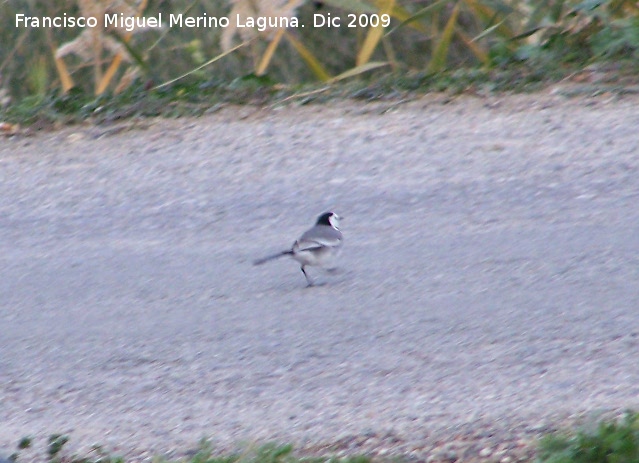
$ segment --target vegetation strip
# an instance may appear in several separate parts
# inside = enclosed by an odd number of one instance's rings
[[[537,444],[521,450],[517,454],[506,452],[494,452],[487,447],[475,452],[475,457],[461,457],[450,450],[450,446],[443,445],[431,454],[427,461],[432,463],[461,461],[510,463],[514,461],[544,463],[634,463],[639,461],[639,413],[628,410],[620,418],[602,420],[597,423],[587,424],[576,430],[564,430],[544,435]],[[415,457],[409,455],[384,457],[359,454],[347,456],[326,455],[318,456],[298,456],[292,445],[271,443],[260,445],[247,445],[242,451],[226,454],[217,453],[209,441],[202,440],[196,450],[177,460],[169,460],[159,457],[153,458],[155,462],[177,461],[187,463],[369,463],[377,461],[414,461]],[[90,455],[82,456],[65,454],[64,447],[69,442],[69,436],[56,434],[49,437],[46,449],[46,461],[52,463],[127,463],[125,458],[109,454],[101,446],[95,446]],[[18,443],[18,451],[9,457],[9,461],[18,462],[23,461],[21,454],[33,446],[33,439],[25,437]]]

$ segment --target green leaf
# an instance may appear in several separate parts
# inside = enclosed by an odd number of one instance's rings
[[[384,62],[368,62],[368,63],[352,68],[330,79],[330,82],[336,82],[342,80],[359,75],[365,72],[385,66],[386,66],[390,63]]]
[[[458,2],[454,8],[452,13],[446,24],[439,41],[433,52],[433,54],[428,66],[428,72],[438,72],[444,69],[446,64],[449,49],[453,34],[455,30],[457,20],[460,10],[460,5]]]
[[[506,18],[503,19],[503,20],[489,27],[476,36],[471,40],[474,42],[476,42],[489,35],[501,26],[506,20]]]
[[[303,43],[298,40],[291,34],[285,33],[285,35],[289,41],[307,64],[311,70],[319,80],[325,82],[331,78],[330,74],[326,71],[319,60],[314,56],[310,50],[303,45]]]
[[[444,6],[449,3],[449,0],[440,0],[420,10],[414,14],[402,21],[401,23],[390,30],[385,34],[387,36],[404,27],[416,21],[426,18],[430,18],[435,13],[439,12],[442,8]]]
[[[357,56],[356,63],[359,66],[367,63],[370,59],[372,55],[383,35],[385,28],[380,24],[376,27],[370,27],[360,50]],[[380,7],[379,14],[382,17],[389,14],[395,4],[395,0],[384,0]]]
[[[152,90],[156,90],[161,88],[172,84],[190,75],[211,64],[239,49],[251,42],[253,40],[248,40],[250,41],[243,42],[228,50],[216,56],[205,63],[175,78],[158,85],[152,88]]]

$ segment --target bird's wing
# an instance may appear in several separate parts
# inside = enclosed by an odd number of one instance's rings
[[[298,252],[311,251],[319,250],[320,249],[335,246],[327,243],[313,240],[303,240],[299,239],[301,240],[296,241],[293,247],[293,252],[298,253]]]
[[[340,231],[328,226],[315,227],[305,232],[295,244],[294,247],[295,251],[307,251],[327,247],[339,247],[342,243],[342,234]]]

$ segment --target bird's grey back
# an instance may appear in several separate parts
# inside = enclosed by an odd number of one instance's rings
[[[310,229],[303,234],[297,242],[302,242],[306,241],[313,242],[326,246],[341,246],[343,238],[341,231],[329,226],[319,225]]]

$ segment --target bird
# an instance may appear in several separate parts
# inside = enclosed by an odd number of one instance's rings
[[[306,268],[308,266],[316,266],[330,269],[330,266],[335,257],[340,253],[343,242],[343,235],[339,228],[340,216],[333,212],[325,212],[317,218],[315,225],[302,234],[293,244],[290,250],[286,250],[254,261],[254,265],[261,265],[269,261],[285,256],[289,256],[301,264],[301,270],[307,282],[307,287],[314,286],[313,280],[309,277]]]

